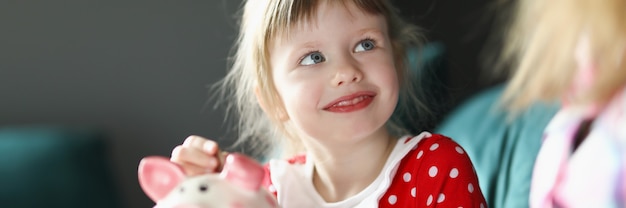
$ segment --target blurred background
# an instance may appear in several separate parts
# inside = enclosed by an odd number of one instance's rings
[[[150,155],[169,156],[171,150],[189,135],[200,135],[220,141],[225,146],[232,142],[223,122],[225,113],[220,109],[212,109],[213,103],[209,99],[209,86],[224,76],[227,66],[227,58],[237,33],[236,16],[241,0],[173,1],[169,0],[99,1],[70,0],[52,1],[34,0],[28,1],[0,0],[0,158],[0,201],[19,203],[18,197],[31,198],[30,204],[43,200],[34,195],[21,196],[15,195],[48,183],[41,190],[48,203],[62,197],[49,183],[55,180],[75,195],[67,200],[81,201],[89,187],[103,190],[89,194],[100,195],[103,203],[112,203],[105,207],[151,207],[153,204],[140,189],[137,179],[137,165],[141,158]],[[441,72],[450,108],[482,89],[500,82],[481,76],[480,56],[493,21],[488,0],[455,1],[451,0],[393,0],[406,18],[424,28],[429,41],[441,43],[445,50],[445,71]],[[83,137],[77,140],[93,139],[98,142],[80,146],[72,139],[66,146],[50,146],[61,153],[40,154],[40,159],[67,158],[80,168],[99,177],[71,175],[76,173],[53,172],[62,166],[47,162],[34,163],[34,167],[25,167],[25,159],[43,151],[42,139],[48,137],[64,141],[69,137]],[[65,177],[83,177],[84,181],[69,187],[60,180]],[[32,173],[44,174],[36,180],[28,177]],[[71,207],[68,203],[58,200],[59,207]],[[17,190],[1,183],[12,183]],[[73,149],[78,149],[78,154],[68,154]],[[60,174],[53,177],[49,172]],[[66,165],[67,161],[56,162]],[[23,174],[16,177],[9,174]]]

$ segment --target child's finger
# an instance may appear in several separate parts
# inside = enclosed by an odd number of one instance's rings
[[[191,148],[193,148],[201,150],[211,155],[215,155],[219,150],[218,144],[214,141],[207,139],[203,137],[193,135],[188,137],[187,137],[183,143],[183,146]]]
[[[200,167],[211,172],[215,172],[219,164],[217,156],[212,156],[205,153],[198,149],[190,148],[182,145],[178,145],[180,146],[175,147],[172,153],[170,160],[173,162],[180,164],[189,164]]]

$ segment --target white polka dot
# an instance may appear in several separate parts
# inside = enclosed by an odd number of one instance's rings
[[[434,177],[436,176],[438,172],[438,168],[436,166],[432,166],[429,170],[429,175],[430,177]]]
[[[411,190],[411,195],[412,197],[416,197],[416,187],[413,187]]]
[[[437,200],[437,203],[440,203],[444,201],[445,199],[445,195],[442,193],[440,193]]]
[[[484,204],[482,202],[480,205],[480,208],[485,208]]]
[[[474,187],[472,183],[469,183],[468,186],[468,191],[471,193],[473,193],[474,189]]]
[[[464,152],[464,151],[461,147],[457,146],[456,148],[455,146],[455,150],[460,154],[463,154]]]
[[[433,197],[434,196],[430,195],[429,196],[426,203],[427,206],[431,205],[433,201]]]
[[[431,145],[429,149],[432,151],[436,150],[439,146],[439,144],[437,143],[435,143]]]
[[[433,166],[432,167],[431,166],[429,170],[428,168],[428,175],[432,178],[436,176],[437,176],[437,172],[438,172],[440,171],[436,168],[438,167]]]
[[[272,185],[271,184],[268,188],[268,191],[272,192],[276,192],[276,190],[274,186]]]
[[[449,175],[451,178],[455,178],[457,177],[459,173],[457,168],[452,168]]]
[[[423,152],[424,151],[420,150],[417,155],[417,159],[420,159],[423,154]]]
[[[396,195],[391,195],[390,197],[389,195],[388,202],[392,205],[393,205],[397,202],[397,198]]]
[[[403,175],[403,179],[405,182],[409,182],[411,179],[411,174],[408,172],[407,172]]]

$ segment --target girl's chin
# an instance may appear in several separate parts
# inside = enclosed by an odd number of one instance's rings
[[[384,126],[374,125],[370,127],[365,126],[361,125],[356,125],[354,126],[344,126],[332,129],[332,130],[328,129],[321,134],[316,134],[319,136],[316,138],[325,138],[334,141],[354,141],[374,136],[386,137],[389,135],[387,130]]]

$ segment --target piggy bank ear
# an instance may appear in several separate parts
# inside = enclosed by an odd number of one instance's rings
[[[227,155],[223,170],[220,175],[228,181],[236,186],[241,187],[247,190],[253,191],[257,191],[260,187],[263,180],[265,176],[264,170],[262,166],[254,160],[246,156],[235,153]]]
[[[185,175],[182,169],[176,164],[170,161],[167,158],[158,156],[150,156],[142,159],[139,165],[138,172],[139,183],[146,195],[156,202],[162,199],[184,179]]]

